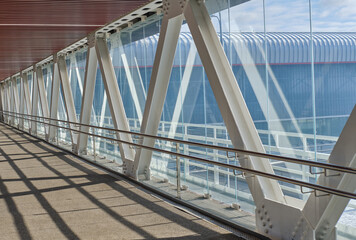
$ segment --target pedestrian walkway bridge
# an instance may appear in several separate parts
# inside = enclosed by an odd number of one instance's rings
[[[325,11],[312,7],[311,0],[303,7],[310,16],[293,27],[271,29],[266,17],[271,10],[261,1],[150,0],[137,9],[127,8],[125,15],[83,35],[77,31],[78,24],[70,25],[72,17],[92,20],[106,16],[89,11],[60,11],[60,18],[51,15],[59,10],[56,1],[32,3],[27,16],[20,12],[13,18],[31,20],[30,16],[43,16],[30,11],[40,5],[43,12],[52,13],[39,24],[37,17],[24,24],[41,30],[38,37],[35,31],[5,32],[9,43],[0,59],[0,169],[0,239],[193,239],[217,239],[242,238],[310,240],[333,240],[356,239],[356,151],[355,62],[356,35],[353,29],[320,33],[313,31],[311,17],[315,13]],[[69,25],[63,28],[53,23],[54,30],[45,24],[51,19],[67,20]],[[22,32],[30,33],[24,41],[30,48],[15,43]],[[260,15],[260,19],[244,17],[246,12]],[[74,6],[87,5],[82,1],[70,1]],[[120,2],[127,7],[126,1],[114,0],[110,9]],[[284,10],[285,4],[281,2],[277,8]],[[242,20],[253,20],[253,24],[246,23]],[[302,9],[298,5],[289,9]]]
[[[219,226],[183,211],[121,178],[112,176],[93,166],[86,163],[67,152],[61,150],[18,130],[4,124],[0,122],[0,239],[157,239],[239,239],[235,235]]]

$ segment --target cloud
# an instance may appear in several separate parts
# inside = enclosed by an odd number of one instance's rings
[[[221,14],[215,13],[212,19],[216,32],[220,31],[219,19],[221,18],[222,22],[222,31],[225,32],[229,31],[234,32],[262,32],[266,30],[268,32],[310,32],[310,17],[309,0],[251,0],[246,2],[221,11]],[[345,0],[341,1],[331,0],[310,0],[312,8],[312,27],[314,32],[356,32],[356,5],[355,0]],[[265,5],[265,19],[263,6]],[[227,1],[223,1],[227,6]],[[232,2],[236,0],[229,0]]]
[[[356,3],[352,0],[334,1],[336,0],[312,0],[312,12],[313,26],[313,30],[317,32],[320,31],[345,32],[355,31],[356,28],[354,26],[356,22]]]

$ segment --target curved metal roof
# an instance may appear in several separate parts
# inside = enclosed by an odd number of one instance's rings
[[[264,34],[262,33],[224,33],[222,37],[223,46],[228,56],[230,54],[229,47],[232,48],[231,54],[232,64],[265,64],[265,47],[267,47],[267,58],[269,64],[306,64],[311,62],[310,40],[311,38],[310,33],[290,33],[277,32]],[[314,51],[314,63],[329,63],[356,62],[356,33],[313,33]],[[181,33],[179,42],[181,51],[181,55],[184,60],[187,57],[192,39],[191,33]],[[136,45],[137,56],[143,55],[138,53],[142,51],[142,47],[146,46],[147,49],[155,49],[158,41],[158,34],[139,41],[140,43]],[[153,65],[154,55],[149,54],[152,58],[145,61],[146,65]],[[196,59],[194,64],[201,64],[200,60]],[[179,65],[179,59],[175,59],[175,65]],[[141,66],[145,65],[142,62]]]

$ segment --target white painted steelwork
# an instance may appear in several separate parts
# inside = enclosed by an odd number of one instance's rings
[[[52,142],[65,137],[65,130],[57,132],[58,108],[61,86],[68,126],[63,128],[71,133],[72,150],[81,154],[87,154],[90,118],[92,114],[97,65],[99,65],[107,98],[103,103],[100,119],[95,119],[102,124],[106,122],[105,107],[107,101],[111,114],[111,128],[118,130],[130,131],[129,122],[133,121],[135,128],[142,133],[152,136],[159,134],[190,140],[202,141],[201,136],[189,135],[187,130],[183,133],[177,133],[177,129],[182,105],[175,105],[169,133],[165,131],[165,122],[161,121],[161,117],[181,28],[183,21],[187,23],[196,47],[190,49],[187,62],[189,66],[185,69],[176,102],[184,101],[197,52],[200,57],[226,127],[213,126],[214,137],[204,137],[215,144],[229,146],[231,142],[235,148],[248,150],[264,154],[264,149],[259,134],[270,134],[275,137],[276,145],[270,149],[310,157],[311,153],[308,149],[308,137],[297,129],[297,133],[278,133],[278,131],[257,131],[217,34],[212,24],[211,19],[204,2],[200,0],[190,0],[184,1],[166,0],[161,4],[157,1],[149,2],[146,10],[142,9],[142,14],[146,14],[148,9],[164,13],[160,28],[160,33],[145,106],[142,105],[146,97],[141,76],[135,80],[124,52],[120,53],[129,89],[138,118],[133,120],[127,118],[108,47],[107,39],[111,31],[120,31],[120,26],[135,27],[132,21],[138,17],[132,15],[124,20],[118,20],[95,32],[89,36],[60,51],[53,56],[54,65],[51,94],[51,104],[49,112],[41,65],[53,59],[48,58],[5,81],[0,88],[1,99],[0,107],[6,111],[21,114],[32,114],[29,131],[35,136],[41,130],[46,134],[46,140]],[[256,223],[258,231],[274,239],[336,239],[335,225],[349,201],[335,196],[320,196],[316,188],[315,195],[310,195],[306,203],[283,194],[282,190],[295,190],[277,183],[281,178],[272,177],[274,170],[283,171],[301,176],[306,175],[297,169],[281,168],[277,163],[264,160],[259,156],[246,154],[236,157],[241,166],[235,166],[236,169],[245,169],[248,174],[245,180],[248,185],[256,207]],[[151,163],[152,157],[163,158],[169,156],[170,152],[162,149],[174,147],[162,141],[159,155],[152,153],[157,140],[143,135],[138,140],[140,144],[134,143],[130,135],[115,130],[116,139],[119,143],[120,154],[116,160],[121,157],[125,174],[136,179],[149,179],[151,175],[150,166],[154,166],[156,171],[164,170],[159,162]],[[81,115],[79,124],[75,109],[72,91],[66,65],[65,57],[68,52],[74,51],[85,44],[89,44],[82,97]],[[355,150],[356,110],[354,109],[330,156],[318,154],[330,163],[355,168]],[[268,98],[262,79],[258,79],[258,71],[255,66],[248,66],[253,60],[246,46],[235,44],[235,48],[248,77],[255,80],[252,86],[256,92],[260,88],[259,102]],[[342,174],[337,175],[332,171],[325,170],[325,174],[317,178],[319,183],[337,191],[355,192],[354,176]],[[212,157],[216,166],[227,167],[218,160],[224,156],[217,151],[206,153],[193,148],[181,150],[178,146],[178,157],[187,157],[187,153]],[[302,150],[295,150],[289,145],[285,148],[279,146],[279,136],[302,138]],[[213,171],[215,184],[219,185],[219,173],[231,176],[231,171],[208,166],[203,171]],[[39,98],[43,116],[49,118],[48,128],[37,129],[39,115],[38,100]],[[25,121],[13,116],[4,116],[5,121],[14,126],[18,123],[23,130]],[[32,68],[33,76],[32,100],[31,102],[27,74]],[[291,118],[295,118],[281,90],[276,87]],[[218,139],[216,132],[220,128],[228,133],[230,139]],[[18,96],[17,75],[21,76],[21,96]],[[112,138],[92,134],[92,136],[107,139],[101,143],[112,142]],[[199,164],[189,161],[184,163],[185,169]],[[241,36],[249,41],[256,41],[248,34]],[[137,59],[135,59],[134,70],[138,71]],[[201,126],[185,124],[184,128]],[[271,107],[273,117],[277,116],[276,111]],[[173,174],[165,164],[167,174]],[[200,182],[190,176],[192,182]],[[268,69],[269,74],[273,77],[272,71]],[[208,159],[201,162],[210,163]],[[158,5],[164,8],[157,10]],[[119,48],[123,43],[118,41]],[[135,150],[127,145],[135,146]],[[200,159],[190,156],[191,159]],[[301,186],[314,186],[309,184]]]

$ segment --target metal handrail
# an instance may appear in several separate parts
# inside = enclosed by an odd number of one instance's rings
[[[155,136],[147,134],[134,132],[123,130],[109,128],[85,124],[73,122],[65,120],[53,119],[45,117],[18,113],[5,111],[0,111],[1,112],[7,112],[12,114],[19,115],[27,116],[44,119],[51,121],[56,121],[79,126],[83,126],[87,127],[116,132],[134,135],[172,142],[182,144],[189,145],[206,148],[228,152],[235,153],[239,153],[243,155],[246,155],[281,161],[288,162],[320,168],[347,173],[356,174],[356,169],[338,165],[326,163],[317,162],[301,159],[289,157],[281,156],[270,154],[257,152],[243,149],[232,148],[221,146],[213,145],[202,143],[192,142],[184,140],[175,139],[159,136]],[[30,121],[35,121],[31,119]]]
[[[95,137],[97,137],[125,144],[163,153],[177,156],[178,157],[185,158],[214,165],[231,169],[237,171],[248,173],[259,176],[281,181],[308,188],[313,189],[316,195],[316,191],[319,191],[335,195],[352,199],[356,199],[356,193],[352,193],[336,189],[331,188],[316,184],[310,183],[276,175],[255,170],[234,165],[223,163],[213,161],[193,156],[161,149],[156,148],[144,145],[126,141],[103,136],[87,132],[82,131],[68,127],[61,126],[40,121],[26,118],[22,117],[17,117],[27,120],[45,124],[49,126],[59,127],[60,128],[85,134]],[[17,113],[13,114],[7,114],[5,115],[13,116],[17,115]],[[59,122],[71,123],[67,121],[59,120]],[[94,128],[97,126],[86,125]],[[57,119],[50,119],[53,121],[57,121]],[[36,116],[36,118],[44,118],[42,117]],[[0,111],[1,112],[10,112],[6,111]],[[26,114],[18,114],[21,115],[28,115]],[[108,129],[112,131],[114,129]],[[76,124],[75,122],[71,124]]]

